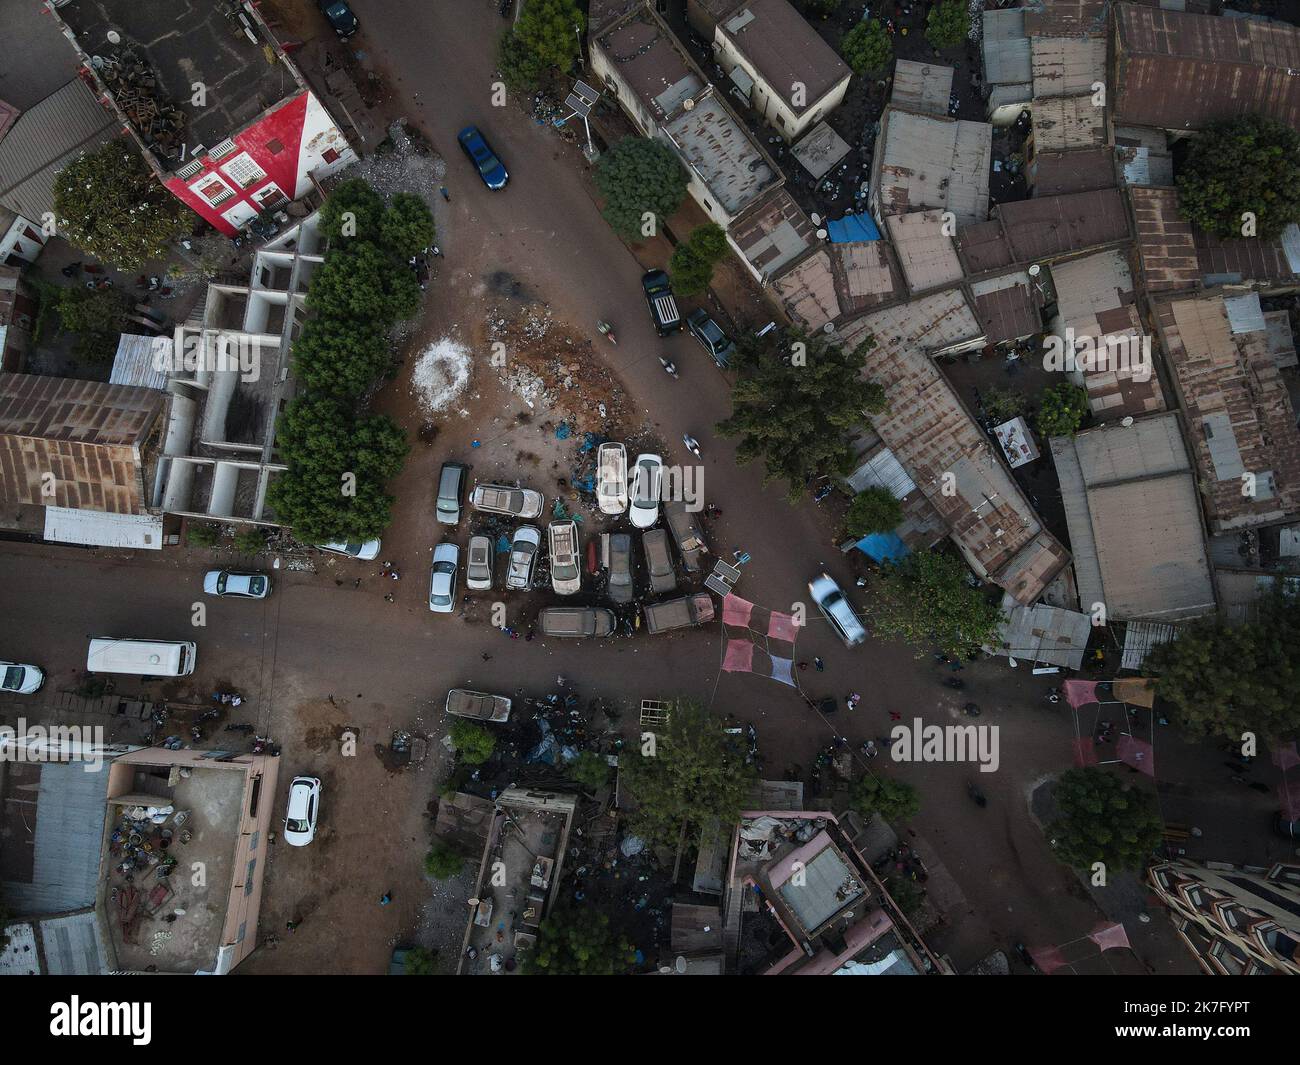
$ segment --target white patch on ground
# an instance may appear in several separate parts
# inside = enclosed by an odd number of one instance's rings
[[[470,379],[471,357],[467,347],[449,336],[435,341],[421,353],[414,365],[412,376],[413,390],[425,414],[432,415],[445,411],[464,391]]]

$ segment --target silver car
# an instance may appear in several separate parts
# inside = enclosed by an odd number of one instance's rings
[[[439,544],[434,548],[429,601],[429,607],[432,612],[447,613],[453,612],[455,605],[457,568],[459,561],[459,548],[456,544],[444,542]]]
[[[531,489],[489,484],[481,484],[474,488],[471,495],[471,504],[476,510],[525,519],[533,519],[541,514],[545,501],[541,493]]]
[[[577,524],[572,520],[561,520],[550,523],[548,528],[552,586],[557,595],[574,595],[581,590],[581,571],[579,557],[579,536]]]
[[[483,535],[473,535],[469,540],[467,554],[466,577],[466,587],[472,590],[491,590],[494,572],[494,544],[490,537]]]
[[[608,595],[613,602],[621,604],[632,602],[634,591],[631,563],[631,535],[624,533],[616,533],[608,535],[608,543],[606,564],[608,568]]]
[[[832,629],[849,648],[865,641],[868,634],[852,605],[834,580],[824,573],[807,585],[811,596]]]
[[[524,525],[515,530],[512,540],[506,584],[508,590],[527,590],[532,586],[533,574],[541,543],[541,532],[536,526]]]

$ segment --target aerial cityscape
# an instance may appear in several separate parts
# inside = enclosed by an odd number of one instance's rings
[[[1273,0],[0,0],[7,39],[0,51],[0,975],[1072,975],[1126,978],[1156,997],[1179,976],[1300,974],[1300,4]],[[1249,1036],[1245,1016],[1215,1019],[1203,1038]],[[76,1020],[76,1000],[51,1034],[105,1034]]]

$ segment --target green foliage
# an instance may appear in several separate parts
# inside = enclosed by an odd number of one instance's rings
[[[405,957],[402,971],[402,975],[436,975],[438,971],[437,952],[421,947],[409,948]]]
[[[330,253],[313,276],[307,299],[307,307],[321,316],[338,318],[360,327],[371,325],[384,330],[397,320],[413,315],[419,308],[421,292],[412,271],[376,245],[363,241],[353,241]]]
[[[883,24],[874,18],[858,22],[841,40],[840,51],[846,62],[856,74],[873,74],[885,70],[893,60],[893,43]]]
[[[260,528],[244,528],[234,534],[233,543],[236,550],[245,554],[257,554],[266,549],[266,532]]]
[[[865,774],[851,784],[849,792],[849,806],[866,820],[878,813],[886,822],[906,820],[916,815],[920,808],[919,795],[911,785],[903,781]]]
[[[610,771],[610,767],[603,756],[593,751],[581,751],[566,767],[567,776],[590,791],[596,791],[608,782]]]
[[[459,720],[452,723],[449,732],[459,760],[467,765],[480,765],[486,762],[494,752],[496,744],[496,737],[486,728],[468,721]]]
[[[889,877],[885,884],[886,890],[904,916],[910,920],[915,917],[922,907],[924,896],[922,891],[911,879],[905,879],[900,876]]]
[[[717,819],[726,826],[734,823],[749,794],[756,773],[727,741],[720,723],[699,703],[679,701],[670,704],[668,727],[654,737],[652,748],[624,752],[620,760],[621,787],[623,783],[637,806],[629,815],[630,831],[652,844],[675,845],[683,824],[699,828]]]
[[[733,413],[715,427],[722,435],[739,438],[737,461],[742,464],[761,458],[765,464],[764,484],[783,479],[789,484],[788,499],[793,504],[802,501],[809,478],[829,474],[844,476],[852,470],[854,456],[849,439],[868,413],[878,413],[886,407],[883,388],[863,377],[866,354],[875,343],[871,338],[849,353],[820,337],[808,338],[794,332],[761,339],[750,336],[740,336],[730,363],[739,375],[732,392]]]
[[[384,246],[403,259],[408,260],[430,246],[435,241],[436,229],[432,212],[427,203],[420,197],[410,193],[397,193],[383,216],[380,226],[380,239]]]
[[[186,542],[188,546],[204,548],[210,548],[216,546],[220,541],[220,533],[217,526],[210,523],[188,521],[186,528]]]
[[[573,0],[523,0],[523,7],[517,22],[502,38],[498,58],[499,69],[507,86],[517,90],[530,90],[538,87],[545,78],[567,75],[580,53],[580,41],[586,19]]]
[[[1073,437],[1089,413],[1087,390],[1068,382],[1063,382],[1055,386],[1045,389],[1039,398],[1039,406],[1036,423],[1039,433],[1045,437]]]
[[[845,531],[851,537],[859,539],[872,533],[892,532],[903,520],[901,504],[888,489],[878,486],[871,486],[854,496],[845,514]]]
[[[465,858],[459,850],[442,842],[435,842],[425,857],[424,868],[427,875],[438,880],[448,880],[460,875],[464,868]]]
[[[600,159],[595,172],[596,185],[605,201],[603,216],[620,237],[633,242],[645,239],[642,229],[644,214],[654,215],[656,232],[662,229],[664,222],[676,212],[686,195],[688,180],[687,172],[671,149],[660,141],[647,138],[631,137],[618,142]]]
[[[385,333],[365,323],[332,316],[317,316],[307,321],[292,349],[294,375],[309,390],[343,398],[359,396],[367,390],[393,361]]]
[[[125,270],[136,270],[167,255],[169,242],[187,231],[196,219],[159,182],[129,141],[122,139],[78,157],[61,170],[54,180],[54,212],[59,234],[100,262]]]
[[[1059,779],[1053,794],[1061,816],[1048,827],[1058,859],[1081,871],[1089,871],[1095,862],[1103,862],[1110,872],[1142,868],[1160,843],[1163,835],[1163,825],[1154,794],[1123,782],[1109,771],[1096,767],[1068,769]]]
[[[721,227],[713,223],[707,223],[695,228],[687,239],[676,246],[671,257],[669,269],[673,284],[678,294],[687,296],[698,295],[706,290],[711,281],[715,265],[728,254],[725,232]]]
[[[810,20],[814,18],[825,19],[836,13],[840,5],[841,0],[803,0],[804,17]]]
[[[384,492],[384,484],[398,473],[409,448],[401,429],[390,417],[357,412],[332,399],[309,393],[295,397],[282,415],[277,430],[277,451],[289,469],[272,480],[267,497],[280,522],[292,526],[299,538],[312,542],[331,540],[366,540],[380,535],[390,522],[393,498]]]
[[[114,288],[95,290],[80,287],[60,289],[58,311],[61,325],[67,331],[80,333],[120,333],[128,307],[127,298]]]
[[[1001,424],[1024,414],[1027,410],[1028,402],[1024,394],[1010,389],[1002,389],[994,387],[981,394],[984,411],[995,424]]]
[[[1181,627],[1175,640],[1152,649],[1142,666],[1147,676],[1156,676],[1156,693],[1174,707],[1173,718],[1191,737],[1223,737],[1239,743],[1244,732],[1250,731],[1270,742],[1287,739],[1300,728],[1300,659],[1295,649],[1300,646],[1300,599],[1273,594],[1260,601],[1258,620],[1230,628],[1218,619],[1203,619]]]
[[[1274,239],[1289,223],[1300,222],[1300,133],[1280,122],[1258,115],[1250,115],[1210,125],[1192,138],[1176,175],[1181,217],[1206,232],[1225,239],[1255,236]],[[1253,231],[1247,223],[1253,214]]]
[[[925,35],[930,44],[935,48],[941,50],[960,46],[966,39],[970,30],[970,17],[966,0],[940,0],[930,11],[927,17]]]
[[[898,565],[885,567],[873,580],[870,611],[876,635],[889,639],[898,639],[921,647],[934,645],[950,655],[970,657],[984,644],[994,642],[1004,618],[999,607],[988,600],[981,590],[970,586],[965,565],[949,555],[924,551],[911,553]]]
[[[321,230],[336,247],[342,241],[353,239],[374,243],[381,239],[381,227],[385,212],[384,200],[365,180],[357,178],[341,182],[331,191],[320,211]]]
[[[635,960],[635,951],[626,937],[612,930],[608,914],[563,907],[554,910],[540,923],[537,943],[530,952],[520,955],[522,973],[533,975],[619,975],[627,973]]]

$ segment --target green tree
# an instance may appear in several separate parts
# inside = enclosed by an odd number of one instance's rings
[[[567,775],[579,784],[591,791],[595,791],[607,784],[610,768],[605,758],[594,751],[581,751],[566,767]]]
[[[412,271],[374,244],[358,240],[332,250],[313,276],[307,298],[307,306],[319,315],[341,319],[358,326],[370,325],[385,329],[397,320],[411,316],[419,309],[421,292]]]
[[[94,290],[83,288],[64,288],[60,290],[58,312],[61,326],[70,332],[85,333],[120,333],[128,307],[127,299],[122,293],[113,288]]]
[[[468,765],[480,765],[486,762],[494,752],[496,744],[496,737],[484,727],[468,721],[459,720],[451,724],[449,732],[459,760]]]
[[[595,172],[596,185],[605,201],[603,216],[620,237],[635,242],[646,238],[643,232],[644,217],[647,213],[654,217],[655,232],[661,231],[665,222],[680,206],[686,194],[688,179],[687,172],[671,149],[660,141],[632,136],[619,141],[600,159]]]
[[[402,192],[394,196],[380,223],[380,238],[383,245],[405,261],[433,245],[436,229],[432,212],[426,201],[417,195]]]
[[[866,19],[857,23],[841,40],[840,49],[845,61],[856,74],[872,74],[885,70],[893,60],[893,44],[882,23],[874,19]]]
[[[243,528],[233,536],[233,544],[236,550],[245,554],[258,554],[266,549],[266,533],[262,528]]]
[[[164,188],[129,142],[118,140],[78,157],[61,170],[54,180],[54,212],[59,233],[74,245],[101,262],[125,270],[136,270],[167,255],[169,242],[190,229],[197,218]]]
[[[920,811],[920,800],[915,788],[903,781],[864,774],[850,785],[849,796],[849,807],[866,820],[878,813],[884,821],[900,821],[912,818]]]
[[[1048,831],[1059,860],[1081,871],[1088,871],[1096,862],[1103,862],[1111,872],[1144,867],[1163,837],[1163,823],[1153,793],[1123,782],[1109,771],[1096,767],[1070,769],[1061,775],[1053,791],[1060,817],[1049,825]]]
[[[730,364],[739,374],[732,392],[733,413],[715,427],[722,435],[738,438],[737,461],[742,464],[761,458],[765,465],[764,484],[784,479],[789,485],[788,498],[793,505],[803,499],[809,479],[821,475],[848,475],[855,460],[850,438],[868,413],[880,413],[885,407],[884,389],[863,377],[867,352],[875,345],[870,337],[850,353],[822,338],[789,333],[783,338],[777,335],[762,339],[746,336],[739,338]]]
[[[566,75],[579,55],[585,18],[574,0],[523,0],[523,6],[516,23],[502,38],[498,58],[500,72],[509,88],[522,90],[537,88],[546,78]]]
[[[1181,217],[1202,230],[1224,239],[1248,237],[1276,238],[1289,223],[1300,222],[1300,133],[1283,123],[1258,115],[1250,115],[1209,125],[1191,138],[1176,175]]]
[[[437,975],[437,952],[421,947],[415,947],[407,950],[402,973],[404,975]]]
[[[652,747],[624,753],[620,760],[620,778],[636,805],[629,815],[630,830],[648,842],[674,845],[683,826],[699,828],[715,819],[725,825],[734,824],[749,795],[756,773],[744,763],[744,755],[729,744],[720,724],[699,702],[676,701],[670,705],[667,729],[653,737]]]
[[[715,265],[727,255],[728,248],[724,229],[713,223],[707,223],[695,228],[687,239],[676,246],[671,257],[669,269],[673,284],[679,294],[688,296],[697,295],[705,291],[711,282]]]
[[[981,395],[984,412],[996,424],[1001,424],[1024,414],[1028,406],[1027,399],[1024,394],[1010,389],[1002,389],[994,387]]]
[[[338,317],[319,315],[308,319],[292,349],[293,367],[296,379],[307,389],[336,397],[354,399],[361,396],[392,363],[392,353],[385,333],[368,324]]]
[[[425,857],[424,868],[427,875],[438,880],[447,880],[459,876],[464,869],[465,857],[459,850],[438,840],[434,844]]]
[[[1086,390],[1069,382],[1063,382],[1046,389],[1040,395],[1036,426],[1040,434],[1046,437],[1073,437],[1089,413],[1088,396]]]
[[[930,44],[936,49],[941,50],[958,47],[966,40],[970,30],[970,17],[966,0],[940,0],[930,11],[927,17],[925,35]]]
[[[220,541],[220,533],[218,527],[210,523],[189,521],[186,525],[186,543],[190,546],[204,548],[210,548],[216,546]]]
[[[836,13],[840,5],[840,0],[805,0],[803,5],[805,17],[810,20],[814,18],[825,19]]]
[[[921,889],[911,879],[904,879],[900,876],[892,876],[885,883],[887,892],[902,913],[910,920],[915,917],[922,907],[924,897]]]
[[[401,428],[388,416],[354,412],[330,398],[307,394],[294,398],[281,416],[277,429],[276,445],[279,455],[288,468],[271,482],[267,497],[280,523],[291,526],[298,537],[310,542],[371,539],[381,534],[391,520],[392,497],[386,494],[383,486],[398,473],[409,448]]]
[[[1230,627],[1217,618],[1203,619],[1179,628],[1176,640],[1152,648],[1142,665],[1145,673],[1156,678],[1156,693],[1173,706],[1172,718],[1192,737],[1226,738],[1239,743],[1243,732],[1252,732],[1270,742],[1291,738],[1300,727],[1300,659],[1295,649],[1300,646],[1300,599],[1274,594],[1261,599],[1257,621]]]
[[[849,536],[859,539],[870,534],[892,531],[901,524],[903,518],[901,504],[888,489],[878,486],[871,486],[856,494],[850,503],[845,516],[845,530]]]
[[[345,240],[355,239],[375,243],[381,239],[381,227],[385,213],[384,199],[364,179],[356,178],[340,182],[330,193],[321,209],[319,218],[322,231],[329,240],[337,244]]]
[[[935,645],[950,655],[970,657],[982,646],[995,641],[1005,618],[1001,611],[980,589],[969,586],[965,565],[949,555],[924,551],[910,554],[898,565],[885,567],[873,580],[870,610],[876,635],[911,643],[919,648]]]
[[[531,951],[521,956],[521,973],[535,975],[619,975],[627,973],[635,961],[635,951],[626,937],[612,929],[608,914],[561,907],[552,911],[539,925],[537,943]]]

